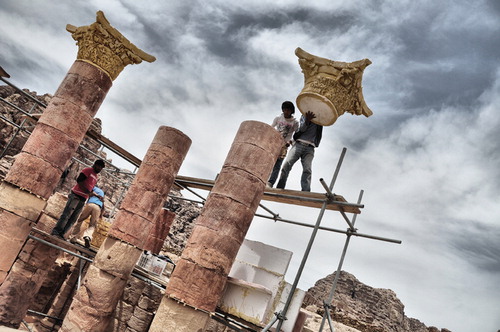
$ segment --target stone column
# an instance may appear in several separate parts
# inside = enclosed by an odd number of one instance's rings
[[[70,69],[41,117],[32,133],[0,186],[0,247],[3,251],[0,257],[0,299],[9,294],[8,299],[20,298],[23,307],[29,305],[39,288],[39,282],[43,279],[43,275],[31,276],[20,273],[10,276],[14,262],[46,203],[56,186],[63,171],[78,147],[112,84],[112,82],[126,65],[145,61],[154,62],[155,58],[138,49],[109,24],[102,12],[98,12],[96,22],[89,26],[81,27],[67,26],[67,30],[71,32],[79,47],[77,59]],[[18,326],[23,316],[19,316],[22,312],[13,315],[13,310],[20,305],[9,300],[0,302],[0,312],[10,319],[5,321],[0,316],[0,325]],[[31,289],[35,294],[16,294],[17,290],[22,288],[23,283],[35,283]]]
[[[47,200],[55,188],[63,171],[82,140],[107,92],[112,84],[111,79],[103,71],[88,63],[77,60],[70,69],[39,121],[5,178],[4,182],[0,184],[0,224],[7,226],[0,228],[0,247],[8,249],[8,254],[0,256],[0,282],[3,282],[15,259],[37,219]]]
[[[283,144],[282,139],[277,131],[269,125],[254,121],[247,121],[242,123],[232,145],[219,175],[200,215],[197,220],[191,236],[171,277],[164,297],[150,328],[150,332],[169,331],[186,332],[197,331],[203,328],[208,318],[208,313],[214,312],[224,289],[228,274],[262,197],[269,176]]]
[[[90,265],[82,285],[77,293],[69,310],[64,320],[60,331],[104,331],[109,323],[113,313],[126,285],[128,279],[150,236],[151,231],[155,226],[155,220],[161,211],[174,180],[191,143],[190,139],[181,132],[173,128],[162,126],[158,131],[141,165],[139,170],[122,203],[106,239],[95,256],[94,262]]]

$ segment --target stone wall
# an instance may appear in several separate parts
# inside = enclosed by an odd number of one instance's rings
[[[136,278],[131,277],[128,281],[122,298],[117,305],[114,320],[112,324],[107,330],[107,332],[139,332],[148,331],[151,322],[163,296],[164,291],[154,286]]]

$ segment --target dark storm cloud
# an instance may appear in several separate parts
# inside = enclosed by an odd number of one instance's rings
[[[496,273],[500,272],[500,229],[496,226],[485,225],[480,222],[472,220],[465,220],[460,222],[460,227],[455,229],[453,234],[446,236],[452,247],[462,257],[468,262],[478,268],[489,272]]]
[[[35,85],[43,85],[45,81],[54,87],[53,91],[37,91],[41,94],[49,93],[53,94],[60,80],[54,78],[54,73],[63,78],[67,70],[61,66],[54,66],[54,63],[49,59],[37,57],[36,55],[30,56],[30,50],[21,45],[17,44],[7,45],[7,43],[0,42],[0,49],[9,50],[2,52],[2,57],[0,58],[1,64],[5,71],[15,77],[16,81],[22,81],[31,82]],[[20,68],[24,69],[21,71],[17,70]]]
[[[412,112],[416,109],[425,110],[436,108],[440,108],[443,104],[452,105],[461,105],[467,108],[473,105],[477,99],[494,81],[494,74],[491,69],[484,68],[480,71],[475,71],[470,68],[458,66],[451,70],[440,67],[438,63],[434,68],[421,69],[405,73],[405,78],[412,85],[409,93],[401,99],[401,107]]]
[[[137,45],[141,48],[144,47],[147,51],[155,54],[159,54],[159,58],[168,58],[170,61],[175,63],[179,61],[179,55],[176,49],[177,43],[177,36],[180,35],[179,30],[182,30],[189,13],[189,7],[187,6],[180,8],[176,11],[175,20],[179,24],[173,25],[163,18],[167,17],[169,14],[168,12],[162,13],[158,13],[158,18],[156,18],[156,24],[152,24],[151,17],[146,13],[135,7],[136,4],[132,5],[122,0],[122,6],[133,13],[140,28],[144,34],[144,38],[140,40],[148,45]]]
[[[485,30],[483,26],[444,25],[441,13],[426,12],[427,15],[416,15],[415,21],[410,24],[403,24],[400,29],[395,30],[395,38],[400,44],[400,50],[394,53],[394,60],[401,71],[397,74],[408,82],[410,92],[403,100],[403,106],[408,109],[422,108],[436,108],[444,104],[469,106],[494,82],[495,70],[499,60],[500,38],[498,38],[498,29]]]
[[[320,11],[312,9],[302,8],[293,9],[269,8],[269,10],[263,11],[241,11],[225,13],[228,16],[220,17],[209,16],[203,18],[199,23],[197,31],[197,35],[206,42],[207,47],[210,52],[222,58],[231,64],[237,64],[245,61],[247,53],[247,46],[248,39],[265,30],[281,29],[292,24],[296,24],[303,25],[305,29],[312,33],[316,31],[323,31],[327,29],[329,33],[344,33],[353,19],[353,16],[345,15],[341,15],[327,11]]]

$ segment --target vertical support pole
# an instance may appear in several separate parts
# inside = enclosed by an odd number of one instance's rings
[[[313,244],[327,205],[327,201],[325,200],[320,211],[318,218],[312,233],[308,244],[297,273],[293,284],[292,285],[289,295],[281,314],[282,317],[285,317],[291,302],[299,281]],[[337,178],[346,152],[345,146],[342,151],[336,168],[329,187],[330,191],[332,190]],[[276,331],[280,331],[281,327],[283,323],[283,319],[279,319]]]
[[[331,332],[333,332],[333,325],[332,325],[328,307],[331,303],[335,292],[338,280],[339,279],[342,267],[346,254],[352,233],[354,231],[351,226],[347,231],[347,235],[342,253],[335,276],[333,284],[328,299],[324,302],[325,310],[320,327],[319,332],[322,332],[324,326],[325,320],[325,316],[327,316],[330,326]],[[358,199],[357,204],[361,204],[362,197],[364,192],[361,189]],[[357,215],[354,214],[352,222],[352,226],[354,226],[356,219]]]

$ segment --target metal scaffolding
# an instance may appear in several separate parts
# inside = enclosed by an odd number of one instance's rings
[[[329,187],[322,178],[319,180],[325,190],[325,192],[322,199],[316,197],[312,198],[310,193],[298,192],[286,190],[278,190],[267,188],[262,199],[273,197],[269,200],[280,202],[286,204],[292,204],[306,206],[310,206],[311,202],[315,204],[319,202],[322,204],[315,226],[305,223],[281,218],[279,214],[266,207],[261,203],[259,206],[271,215],[256,214],[254,216],[304,227],[313,228],[311,235],[293,284],[286,301],[283,310],[276,312],[274,317],[261,331],[268,331],[277,321],[278,323],[276,330],[279,331],[284,321],[291,302],[309,255],[311,249],[318,231],[323,230],[344,234],[347,236],[332,286],[329,298],[324,300],[324,313],[319,332],[323,331],[325,320],[328,320],[330,331],[334,331],[333,325],[329,311],[340,273],[347,251],[351,236],[355,236],[365,238],[398,244],[402,244],[400,240],[361,233],[354,227],[357,215],[360,213],[359,208],[365,208],[361,202],[364,191],[361,189],[357,203],[348,203],[340,196],[333,193],[332,190],[339,174],[347,149],[344,147],[342,151],[336,168]],[[189,189],[190,186],[201,189],[210,190],[214,183],[208,180],[179,178],[177,181],[178,185],[189,190],[202,200],[198,201],[174,195],[169,195],[170,197],[197,203],[204,204],[205,198]],[[347,230],[342,230],[320,226],[326,209],[339,211],[348,226]],[[348,208],[353,215],[352,221],[346,214]]]

